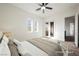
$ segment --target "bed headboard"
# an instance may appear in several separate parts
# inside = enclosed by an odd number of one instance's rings
[[[4,36],[5,35],[9,38],[11,38],[12,37],[12,33],[10,32],[3,32]]]

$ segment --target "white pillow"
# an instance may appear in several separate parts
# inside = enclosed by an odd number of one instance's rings
[[[8,44],[9,40],[4,34],[3,40]]]
[[[4,41],[6,40],[2,40],[2,41],[0,45],[0,56],[11,56],[11,54],[8,46],[6,42]]]
[[[15,39],[11,40],[17,45],[21,45],[21,42]]]

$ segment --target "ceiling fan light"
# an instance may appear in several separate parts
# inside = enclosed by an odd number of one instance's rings
[[[43,7],[41,7],[42,10],[46,10],[45,9],[44,5]]]

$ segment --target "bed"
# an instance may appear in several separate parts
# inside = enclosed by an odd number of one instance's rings
[[[35,38],[37,39],[33,39],[20,42],[15,39],[13,40],[17,46],[19,53],[23,56],[28,56],[26,55],[33,56],[62,56],[63,54],[62,50],[60,45],[56,43],[45,40],[44,40],[40,38]]]
[[[33,39],[24,41],[21,42],[15,39],[10,39],[7,37],[8,33],[7,32],[3,35],[3,33],[1,38],[0,39],[1,43],[0,44],[0,56],[3,56],[1,55],[6,56],[55,56],[60,55],[62,54],[58,54],[57,51],[61,51],[62,53],[60,46],[57,44],[56,43],[47,41],[40,38]],[[7,34],[6,35],[6,33],[7,33]],[[1,39],[2,38],[2,41]],[[1,49],[1,47],[2,47],[2,48]],[[4,51],[6,52],[3,52]]]
[[[0,35],[0,56],[63,56],[64,52],[63,53],[64,49],[63,51],[62,47],[59,42],[57,42],[45,40],[41,38],[36,38],[24,41],[21,42],[16,39],[11,39],[7,38],[7,36],[2,34],[1,32]],[[65,42],[64,41],[64,43],[65,43]],[[4,51],[6,52],[3,52]]]
[[[9,33],[5,32],[6,33],[7,33],[5,36],[4,32],[0,32],[0,56],[19,56],[18,49],[17,51],[17,46],[14,44],[12,40],[10,40],[6,35]]]

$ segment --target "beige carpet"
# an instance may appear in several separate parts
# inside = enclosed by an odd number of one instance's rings
[[[79,48],[76,47],[74,42],[63,42],[63,46],[67,48],[68,48],[68,49],[70,53],[67,55],[72,56],[79,56]]]

